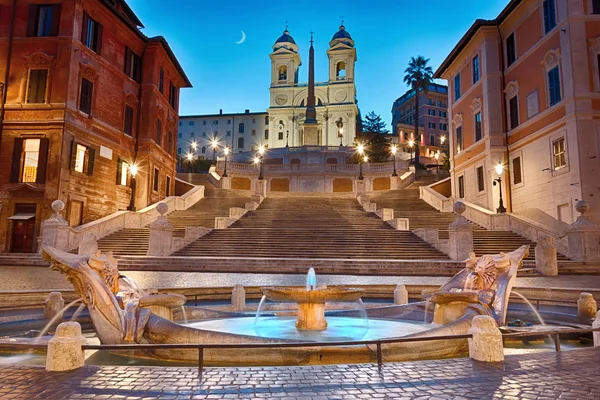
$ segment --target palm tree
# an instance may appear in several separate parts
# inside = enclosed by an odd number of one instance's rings
[[[429,60],[420,55],[416,57],[412,57],[405,71],[404,82],[415,91],[414,99],[415,109],[415,167],[418,168],[420,164],[419,144],[420,140],[419,129],[419,91],[427,92],[429,85],[433,79],[433,69],[428,64]]]

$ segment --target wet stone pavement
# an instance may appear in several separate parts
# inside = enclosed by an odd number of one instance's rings
[[[466,358],[385,364],[381,375],[373,364],[291,367],[206,368],[200,383],[198,370],[193,368],[151,367],[105,367],[87,366],[76,371],[60,373],[46,372],[42,367],[24,366],[8,366],[0,368],[0,399],[262,399],[413,399],[600,399],[600,347],[566,352],[508,356],[504,363],[481,363]]]

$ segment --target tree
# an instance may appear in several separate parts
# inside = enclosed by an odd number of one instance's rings
[[[381,162],[386,161],[389,156],[389,142],[390,138],[388,134],[387,124],[382,120],[381,116],[377,115],[374,111],[370,111],[362,121],[362,131],[360,141],[365,145],[368,150],[368,154],[370,162]]]
[[[420,55],[416,57],[412,57],[405,71],[404,82],[414,90],[415,120],[415,165],[417,169],[420,164],[419,141],[420,143],[419,126],[419,91],[427,92],[429,86],[433,79],[433,69],[428,64],[429,60]]]

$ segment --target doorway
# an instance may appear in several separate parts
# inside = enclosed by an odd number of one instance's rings
[[[12,220],[11,252],[16,253],[30,253],[34,252],[35,238],[36,206],[36,204],[16,204],[14,215],[7,219]]]

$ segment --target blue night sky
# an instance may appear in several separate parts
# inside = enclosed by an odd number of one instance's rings
[[[143,31],[148,36],[162,35],[166,38],[194,86],[181,92],[180,114],[184,115],[218,113],[221,107],[223,112],[264,111],[269,106],[270,60],[268,56],[275,41],[285,28],[285,20],[289,25],[289,30],[299,47],[303,64],[300,70],[300,82],[307,82],[308,54],[310,31],[315,31],[315,81],[327,81],[328,58],[325,52],[333,35],[338,29],[343,14],[347,31],[352,35],[357,51],[356,82],[359,107],[363,116],[370,111],[375,111],[390,125],[392,102],[408,89],[402,81],[404,70],[411,56],[424,55],[435,70],[462,36],[477,18],[494,19],[509,0],[433,0],[426,1],[392,0],[303,1],[289,2],[231,0],[227,1],[183,0],[168,2],[161,0],[129,0],[128,2],[146,27]],[[242,29],[248,37],[242,45],[235,44],[241,37]]]

